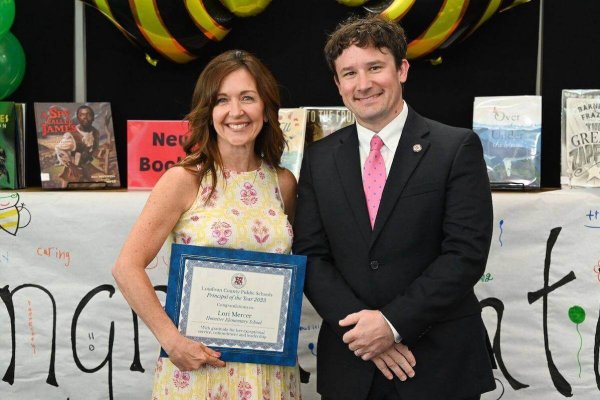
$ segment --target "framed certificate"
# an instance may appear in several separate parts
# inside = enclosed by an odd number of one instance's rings
[[[307,257],[177,244],[172,244],[165,310],[182,334],[220,352],[222,360],[292,366],[296,361],[303,288]]]

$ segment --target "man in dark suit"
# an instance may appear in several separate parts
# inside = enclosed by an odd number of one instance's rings
[[[491,368],[492,363],[480,306],[473,289],[484,271],[492,233],[492,206],[490,189],[479,139],[471,130],[447,126],[420,116],[403,101],[402,86],[407,79],[409,64],[405,58],[407,45],[402,28],[377,16],[343,22],[330,37],[325,48],[325,54],[344,104],[355,114],[357,122],[311,145],[305,153],[299,182],[293,253],[308,255],[305,293],[323,320],[317,347],[317,389],[324,399],[421,399],[430,400],[479,399],[481,394],[496,387]]]

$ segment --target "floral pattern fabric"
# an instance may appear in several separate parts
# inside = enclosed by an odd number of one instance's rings
[[[291,249],[292,229],[284,212],[275,169],[263,163],[257,170],[239,173],[225,170],[218,181],[213,197],[207,202],[212,187],[211,178],[204,178],[193,206],[181,216],[172,233],[172,242],[177,243],[278,253],[289,253]],[[298,367],[289,367],[258,364],[227,362],[224,368],[205,366],[198,370],[186,372],[179,371],[167,358],[159,358],[156,365],[152,400],[297,400],[301,399]]]

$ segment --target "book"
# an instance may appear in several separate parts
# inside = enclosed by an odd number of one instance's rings
[[[34,108],[42,185],[42,189],[88,189],[120,187],[120,180],[114,136],[110,103],[105,102],[95,103],[34,103]]]
[[[280,126],[284,134],[287,144],[281,159],[281,166],[291,171],[298,181],[304,150],[307,114],[307,110],[300,108],[283,108],[279,110],[279,120]]]
[[[565,89],[562,93],[561,136],[562,141],[561,150],[561,183],[569,186],[588,187],[600,187],[600,90],[596,89],[577,90]]]
[[[15,107],[13,102],[0,102],[0,188],[5,189],[14,189],[18,188],[17,166],[18,168],[17,157],[18,152],[17,145],[18,140],[15,121]]]
[[[21,103],[7,102],[0,102],[0,189],[20,189],[25,187],[24,170],[24,152],[25,146],[24,119],[25,105]]]
[[[497,96],[495,97],[476,97],[474,101],[473,122],[473,129],[479,136],[482,143],[488,175],[493,189],[535,189],[540,187],[541,173],[541,142],[542,138],[541,121],[541,96]]]
[[[128,173],[127,183],[128,189],[137,190],[151,190],[165,171],[186,156],[182,146],[188,136],[188,121],[162,121],[140,120],[128,120],[127,125],[127,147]]]
[[[350,110],[345,107],[301,107],[307,110],[306,139],[306,143],[310,143],[321,139],[326,136],[355,122],[355,116]]]

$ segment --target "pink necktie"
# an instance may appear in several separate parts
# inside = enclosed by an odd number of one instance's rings
[[[381,155],[380,149],[383,145],[381,138],[376,135],[371,139],[370,146],[370,151],[364,166],[363,184],[371,225],[373,228],[386,179],[386,170],[384,161]]]

